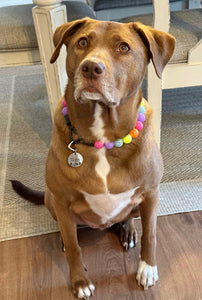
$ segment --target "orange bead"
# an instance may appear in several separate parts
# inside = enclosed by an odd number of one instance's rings
[[[130,133],[130,135],[133,137],[131,138],[135,138],[138,137],[139,133],[139,132],[135,127]]]

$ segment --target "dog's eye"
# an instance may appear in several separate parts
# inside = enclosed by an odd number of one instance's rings
[[[82,48],[86,47],[88,44],[87,39],[86,38],[82,38],[78,41],[78,45]]]
[[[122,53],[126,53],[130,50],[129,46],[125,43],[122,43],[119,47],[119,51]]]

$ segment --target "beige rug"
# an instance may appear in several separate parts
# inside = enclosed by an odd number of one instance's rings
[[[58,231],[58,226],[43,206],[37,207],[23,200],[12,191],[9,179],[15,179],[19,180],[33,188],[41,190],[45,190],[44,175],[44,170],[46,157],[50,140],[52,124],[50,116],[49,106],[42,69],[42,66],[32,66],[1,69],[0,86],[0,240],[7,240]],[[164,157],[165,171],[161,191],[159,215],[163,215],[198,210],[202,209],[201,158],[202,141],[201,136],[201,121],[202,87],[165,91],[163,95],[163,116],[161,149]]]

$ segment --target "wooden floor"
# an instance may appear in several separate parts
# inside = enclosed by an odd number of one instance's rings
[[[146,291],[137,285],[135,278],[138,262],[140,243],[136,248],[124,253],[120,244],[116,230],[112,229],[101,232],[97,230],[86,229],[79,229],[79,239],[83,252],[84,261],[87,266],[90,277],[96,287],[94,300],[165,300],[202,300],[202,212],[193,212],[184,214],[160,217],[158,219],[158,229],[157,233],[158,247],[158,258],[159,280],[155,286]],[[71,300],[76,299],[72,296],[69,284],[69,275],[68,266],[63,253],[61,252],[60,245],[59,234],[55,233],[42,236],[2,242],[0,244],[0,300]],[[137,227],[139,234],[141,229],[140,222],[141,221],[137,220]]]

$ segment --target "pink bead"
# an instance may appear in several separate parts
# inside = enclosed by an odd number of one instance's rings
[[[137,121],[136,124],[135,128],[139,131],[141,131],[143,128],[143,123],[141,121]]]
[[[106,150],[107,149],[112,149],[114,146],[114,142],[107,142],[109,143],[105,143]]]
[[[101,141],[97,140],[99,141],[95,141],[94,146],[95,148],[99,149],[103,148],[104,145]]]
[[[67,104],[65,99],[63,99],[63,103],[62,101],[63,107],[67,107]]]
[[[138,116],[138,121],[142,122],[142,124],[145,120],[145,115],[141,113],[139,113]]]
[[[63,107],[62,112],[65,117],[68,113],[67,107]]]

